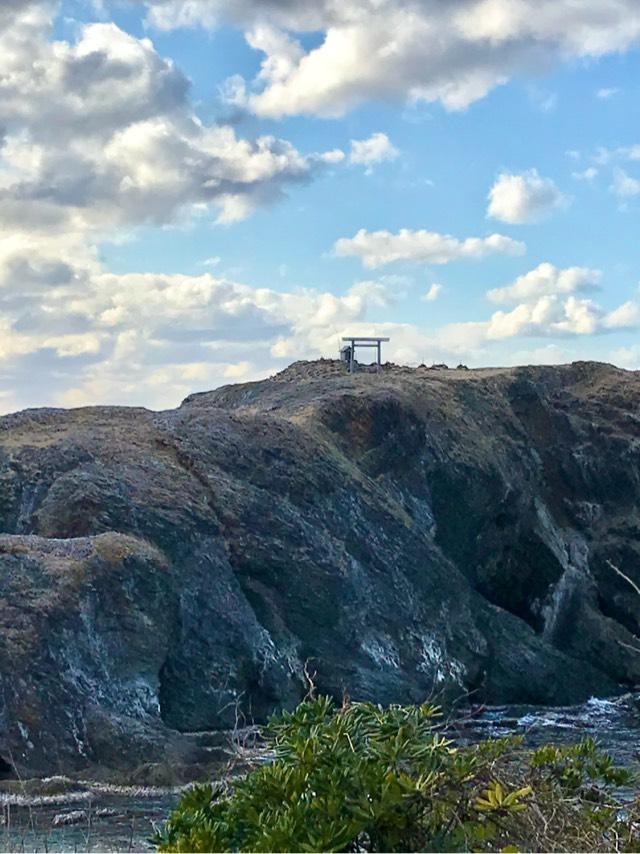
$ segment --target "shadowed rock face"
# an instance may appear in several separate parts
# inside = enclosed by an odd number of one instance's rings
[[[640,584],[640,376],[598,364],[457,372],[387,367],[379,374],[346,375],[338,362],[298,363],[270,380],[192,396],[177,410],[156,414],[142,409],[31,410],[0,419],[0,678],[0,766],[47,774],[93,764],[120,769],[167,758],[198,763],[201,740],[186,733],[232,726],[239,713],[257,720],[303,696],[305,661],[321,691],[390,703],[473,692],[474,701],[564,703],[615,692],[640,682],[640,657],[629,649],[640,615],[640,598],[606,563],[610,560]]]

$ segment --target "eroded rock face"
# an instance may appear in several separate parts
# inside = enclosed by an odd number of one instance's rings
[[[0,419],[0,621],[0,756],[6,765],[46,774],[96,764],[122,769],[175,756],[183,763],[198,762],[198,740],[184,733],[223,728],[245,719],[263,720],[274,708],[295,703],[305,693],[305,661],[320,690],[383,702],[405,702],[472,692],[473,701],[567,703],[627,688],[640,682],[640,657],[629,649],[640,618],[640,597],[608,564],[610,560],[639,584],[640,376],[600,364],[460,372],[387,367],[379,374],[345,375],[339,362],[298,363],[270,380],[193,396],[174,412],[118,408],[28,411]]]

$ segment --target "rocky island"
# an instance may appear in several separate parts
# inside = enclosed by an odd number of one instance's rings
[[[263,721],[273,709],[296,704],[306,691],[304,667],[312,668],[319,691],[388,703],[469,696],[471,703],[568,703],[622,692],[640,683],[640,656],[632,650],[640,613],[640,598],[610,564],[640,584],[640,374],[589,361],[554,367],[454,370],[384,366],[380,373],[347,374],[340,361],[296,363],[270,379],[193,395],[171,412],[112,407],[30,410],[0,418],[0,774],[48,774],[92,768],[130,769],[140,764],[165,760],[195,768],[209,749],[205,734],[248,720]]]

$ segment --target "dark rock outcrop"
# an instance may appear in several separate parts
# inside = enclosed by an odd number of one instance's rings
[[[0,773],[57,771],[97,764],[119,769],[168,760],[197,766],[207,739],[190,733],[230,727],[239,719],[264,719],[274,707],[293,704],[305,693],[304,665],[315,671],[319,690],[388,702],[471,694],[475,701],[564,703],[623,690],[640,682],[640,657],[631,650],[640,614],[640,599],[609,561],[640,585],[640,375],[589,362],[550,368],[436,371],[388,366],[379,374],[346,375],[340,362],[298,363],[271,379],[191,396],[174,412],[102,407],[73,410],[32,410],[0,418]]]

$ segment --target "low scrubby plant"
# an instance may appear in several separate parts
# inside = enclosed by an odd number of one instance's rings
[[[519,738],[488,740],[467,746],[448,739],[438,708],[431,705],[381,708],[369,703],[345,703],[339,708],[327,697],[307,698],[292,713],[284,712],[270,720],[264,736],[276,756],[233,782],[196,786],[186,793],[155,841],[161,851],[192,852],[231,851],[640,851],[640,812],[635,798],[621,799],[620,788],[633,785],[632,772],[619,768],[588,739],[569,747],[546,746],[535,750],[524,749]]]

